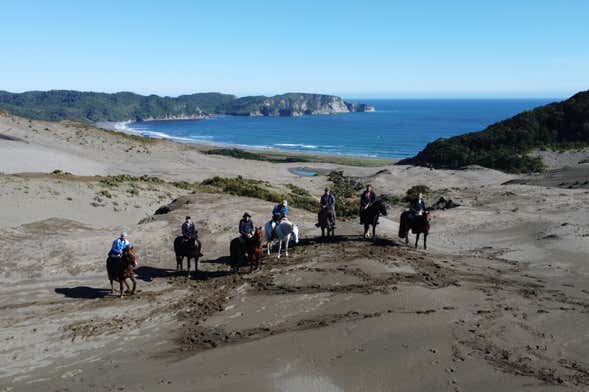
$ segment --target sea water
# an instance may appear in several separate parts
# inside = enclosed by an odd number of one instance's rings
[[[201,120],[174,120],[135,122],[125,125],[125,130],[150,137],[166,138],[182,142],[192,142],[254,149],[299,151],[304,152],[355,155],[385,158],[402,158],[414,155],[434,140],[483,129],[487,126],[521,112],[558,100],[546,98],[542,99],[435,99],[389,100],[359,99],[349,100],[370,104],[376,108],[376,112],[290,117],[217,116]]]

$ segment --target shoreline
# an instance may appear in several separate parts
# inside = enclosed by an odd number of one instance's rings
[[[144,134],[129,127],[127,125],[136,122],[132,120],[117,122],[99,122],[91,125],[103,130],[141,137],[146,139],[163,140],[185,145],[189,145],[203,151],[209,151],[217,149],[237,150],[246,152],[250,152],[273,157],[279,156],[288,157],[297,157],[301,156],[307,159],[318,159],[318,163],[324,160],[361,160],[368,161],[374,164],[378,163],[384,166],[396,163],[404,158],[387,158],[358,154],[332,153],[316,151],[316,152],[282,149],[269,146],[257,146],[229,143],[219,143],[180,137],[176,137],[160,132],[150,131],[150,134]],[[162,121],[177,120],[186,121],[198,119],[150,119],[145,121]],[[206,119],[211,117],[201,119]]]

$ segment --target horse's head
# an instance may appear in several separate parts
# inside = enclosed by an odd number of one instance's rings
[[[264,232],[261,226],[260,227],[256,227],[254,233],[253,238],[257,241],[261,241],[264,235]]]
[[[387,212],[385,204],[380,200],[377,200],[374,204],[375,207],[379,214],[384,215],[382,216],[387,216]]]
[[[123,257],[127,258],[127,259],[131,264],[135,264],[136,260],[136,255],[133,247],[132,246],[128,246],[130,247],[125,248],[122,253]]]

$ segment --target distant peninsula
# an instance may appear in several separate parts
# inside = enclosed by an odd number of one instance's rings
[[[523,112],[511,118],[494,124],[482,131],[465,134],[449,138],[439,139],[429,144],[414,157],[402,160],[397,164],[408,165],[430,166],[434,168],[457,169],[470,165],[478,165],[512,173],[541,171],[544,167],[540,157],[528,154],[534,150],[564,150],[589,146],[589,91],[583,91],[564,101],[553,103],[531,110]]]
[[[66,90],[51,90],[49,91],[31,91],[20,93],[0,92],[0,108],[12,114],[33,119],[54,121],[67,120],[75,120],[89,123],[104,122],[135,121],[166,119],[195,119],[218,115],[257,116],[294,116],[374,111],[374,108],[366,104],[345,102],[342,98],[331,95],[300,93],[289,93],[270,97],[258,96],[237,97],[233,95],[218,93],[199,93],[174,97],[151,95],[146,96],[128,92],[109,93],[85,92]]]

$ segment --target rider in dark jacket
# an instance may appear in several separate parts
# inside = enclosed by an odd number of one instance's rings
[[[193,222],[192,221],[190,216],[186,216],[185,222],[181,225],[182,234],[185,240],[196,238],[197,232],[196,228]]]
[[[245,212],[242,219],[240,220],[239,224],[240,242],[245,243],[253,237],[254,231],[254,225],[251,219],[251,215],[247,212]]]
[[[421,215],[426,211],[426,207],[425,203],[423,199],[423,194],[419,193],[417,198],[413,200],[411,204],[410,211],[413,217]]]
[[[360,209],[359,213],[360,217],[360,223],[363,224],[364,222],[364,213],[367,208],[373,203],[376,201],[376,195],[372,189],[372,185],[367,185],[366,189],[362,194],[360,198]]]
[[[336,200],[334,195],[330,192],[329,188],[325,188],[325,193],[321,196],[320,201],[321,210],[318,214],[318,222],[315,226],[320,227],[321,223],[321,214],[323,213],[324,209],[328,208],[332,209],[334,218],[335,218],[335,206]]]

